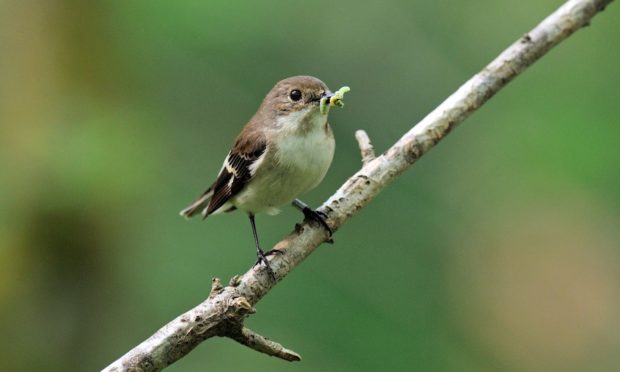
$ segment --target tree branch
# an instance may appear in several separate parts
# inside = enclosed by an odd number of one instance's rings
[[[364,130],[357,130],[355,133],[355,137],[358,142],[361,154],[363,166],[367,164],[371,161],[375,159],[375,154],[374,149],[369,138],[367,134]]]
[[[613,0],[569,0],[536,27],[513,44],[480,72],[469,80],[383,154],[371,160],[371,148],[366,136],[358,136],[364,160],[364,166],[350,178],[319,209],[327,215],[329,224],[334,232],[359,210],[365,206],[381,191],[435,145],[455,127],[515,77],[549,50],[581,27],[589,24],[591,18]],[[229,337],[256,350],[288,360],[299,360],[299,355],[242,327],[243,322],[248,315],[254,312],[253,306],[272,288],[322,243],[329,238],[324,228],[312,221],[306,221],[274,247],[284,254],[269,256],[270,264],[276,276],[276,281],[272,280],[262,265],[253,267],[241,276],[235,276],[226,287],[222,287],[219,280],[215,279],[208,299],[166,325],[149,338],[107,367],[104,371],[159,371],[187,354],[202,341],[215,336]]]

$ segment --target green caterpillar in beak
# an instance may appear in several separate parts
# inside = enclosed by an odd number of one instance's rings
[[[326,97],[321,98],[320,103],[320,112],[323,114],[327,114],[331,106],[343,107],[344,105],[343,98],[345,93],[349,92],[350,90],[349,86],[344,86],[335,92],[332,96]]]

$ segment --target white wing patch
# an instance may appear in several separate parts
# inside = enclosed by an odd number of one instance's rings
[[[237,169],[232,165],[231,165],[229,161],[230,157],[230,153],[226,158],[222,169],[226,168],[227,171],[233,175],[233,177],[237,177],[238,175]]]
[[[256,148],[251,152],[246,153],[230,151],[227,156],[218,177],[212,186],[214,192],[206,211],[205,216],[221,210],[229,210],[231,206],[230,200],[242,190],[252,178],[253,174],[252,168],[257,168],[257,163],[260,163],[264,157],[265,147],[264,142],[257,144]]]
[[[250,172],[250,176],[253,177],[256,173],[256,172],[263,162],[265,158],[268,151],[267,147],[264,152],[253,162],[250,164],[248,168]]]

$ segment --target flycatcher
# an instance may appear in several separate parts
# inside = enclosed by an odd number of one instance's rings
[[[313,210],[296,198],[317,186],[324,177],[333,159],[335,143],[332,131],[327,120],[326,101],[329,106],[341,106],[342,93],[336,98],[323,81],[311,76],[294,76],[278,82],[267,95],[256,113],[245,126],[235,140],[214,183],[192,204],[179,213],[188,218],[200,213],[205,218],[211,215],[238,209],[248,214],[256,247],[257,263],[263,262],[273,278],[273,273],[266,258],[271,252],[265,253],[260,246],[255,224],[255,214],[261,212],[276,214],[281,206],[291,203],[303,212],[305,216],[322,224],[331,235],[331,230],[321,213]]]

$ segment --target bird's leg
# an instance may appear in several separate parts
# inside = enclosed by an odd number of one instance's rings
[[[256,229],[255,218],[254,214],[250,213],[249,216],[256,248],[257,252],[257,260],[255,265],[262,263],[261,262],[265,264],[267,271],[271,278],[275,280],[275,274],[271,268],[267,259],[265,253],[260,247],[259,241]]]
[[[293,206],[301,211],[304,215],[306,219],[314,220],[322,225],[327,231],[329,235],[329,242],[333,242],[331,239],[333,232],[331,228],[326,221],[327,216],[322,212],[315,210],[311,209],[309,206],[299,199],[294,199],[292,203]]]

